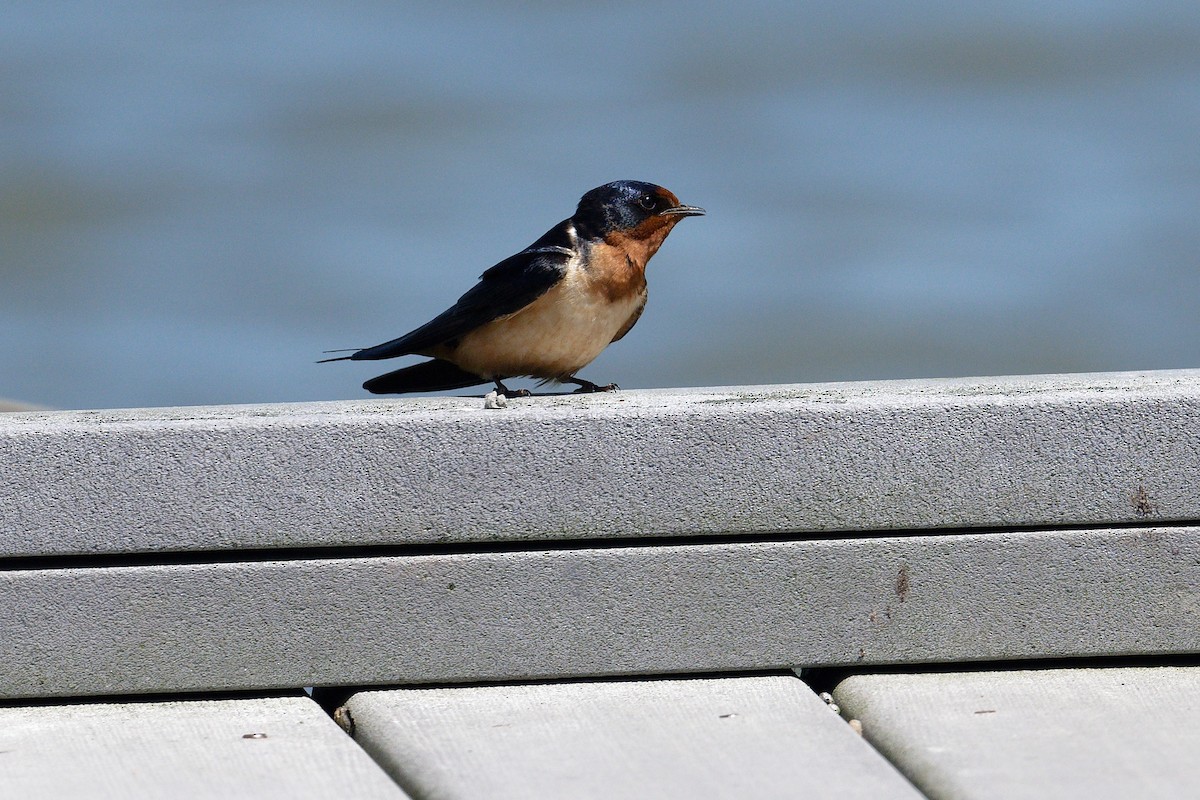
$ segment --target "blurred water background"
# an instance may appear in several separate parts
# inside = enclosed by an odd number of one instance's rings
[[[8,2],[0,12],[0,396],[68,408],[361,398],[360,381],[403,362],[314,365],[323,349],[372,345],[405,332],[448,306],[484,270],[571,213],[582,191],[618,177],[659,182],[710,214],[683,222],[650,266],[651,305],[635,330],[582,373],[595,381],[639,387],[1189,367],[1200,366],[1200,9],[1195,0],[1088,0],[1084,2],[620,2]]]

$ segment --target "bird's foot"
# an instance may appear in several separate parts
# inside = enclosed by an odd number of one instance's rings
[[[494,381],[497,388],[498,393],[509,398],[528,397],[532,394],[530,390],[525,389],[509,390],[501,381],[498,380]]]
[[[603,386],[584,380],[576,378],[570,378],[569,382],[577,383],[580,387],[573,392],[576,393],[609,392],[619,390],[620,387],[616,383],[611,383]]]

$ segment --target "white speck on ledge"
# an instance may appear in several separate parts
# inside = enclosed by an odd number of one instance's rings
[[[484,409],[494,409],[505,408],[507,405],[507,397],[494,390],[484,396]]]

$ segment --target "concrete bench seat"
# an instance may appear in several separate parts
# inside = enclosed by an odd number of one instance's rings
[[[362,694],[346,703],[351,715],[427,714],[407,697],[485,697],[488,683],[626,686],[628,709],[578,717],[591,725],[659,703],[673,676],[711,675],[718,695],[748,674],[756,681],[790,668],[833,667],[867,676],[876,668],[912,665],[914,675],[955,664],[1195,654],[1200,644],[1200,371],[1185,371],[655,391],[519,399],[493,411],[473,397],[223,407],[15,413],[0,415],[0,608],[0,712],[31,708],[70,709],[88,696],[129,703],[139,696],[335,687],[391,687],[400,694]],[[455,716],[435,719],[441,743],[471,741],[465,729],[488,719],[471,700]],[[678,700],[681,715],[647,731],[646,748],[686,730],[706,741]],[[527,689],[521,695],[603,704],[598,689]],[[366,735],[379,758],[402,746],[381,722]],[[792,682],[780,702],[811,721],[811,699]],[[448,744],[433,755],[408,748],[411,769],[454,750]]]

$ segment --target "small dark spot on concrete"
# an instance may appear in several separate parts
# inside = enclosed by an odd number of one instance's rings
[[[865,649],[860,648],[858,654],[857,661],[861,662],[865,660]]]
[[[732,718],[737,716],[737,714],[735,713],[729,713],[727,714],[718,715],[720,719],[727,719]]]
[[[977,715],[997,713],[995,709],[985,709],[983,710],[978,710],[973,713]]]
[[[259,732],[254,733],[247,733],[242,736],[243,739],[264,739],[268,738],[267,734]]]
[[[898,572],[895,584],[895,591],[901,603],[905,602],[911,587],[909,573],[907,565],[901,565]]]
[[[448,584],[447,588],[452,591],[456,588],[456,584],[452,582]]]
[[[1152,502],[1146,488],[1140,484],[1132,495],[1131,499],[1135,513],[1140,517],[1144,517],[1149,516],[1157,512],[1157,508]]]

